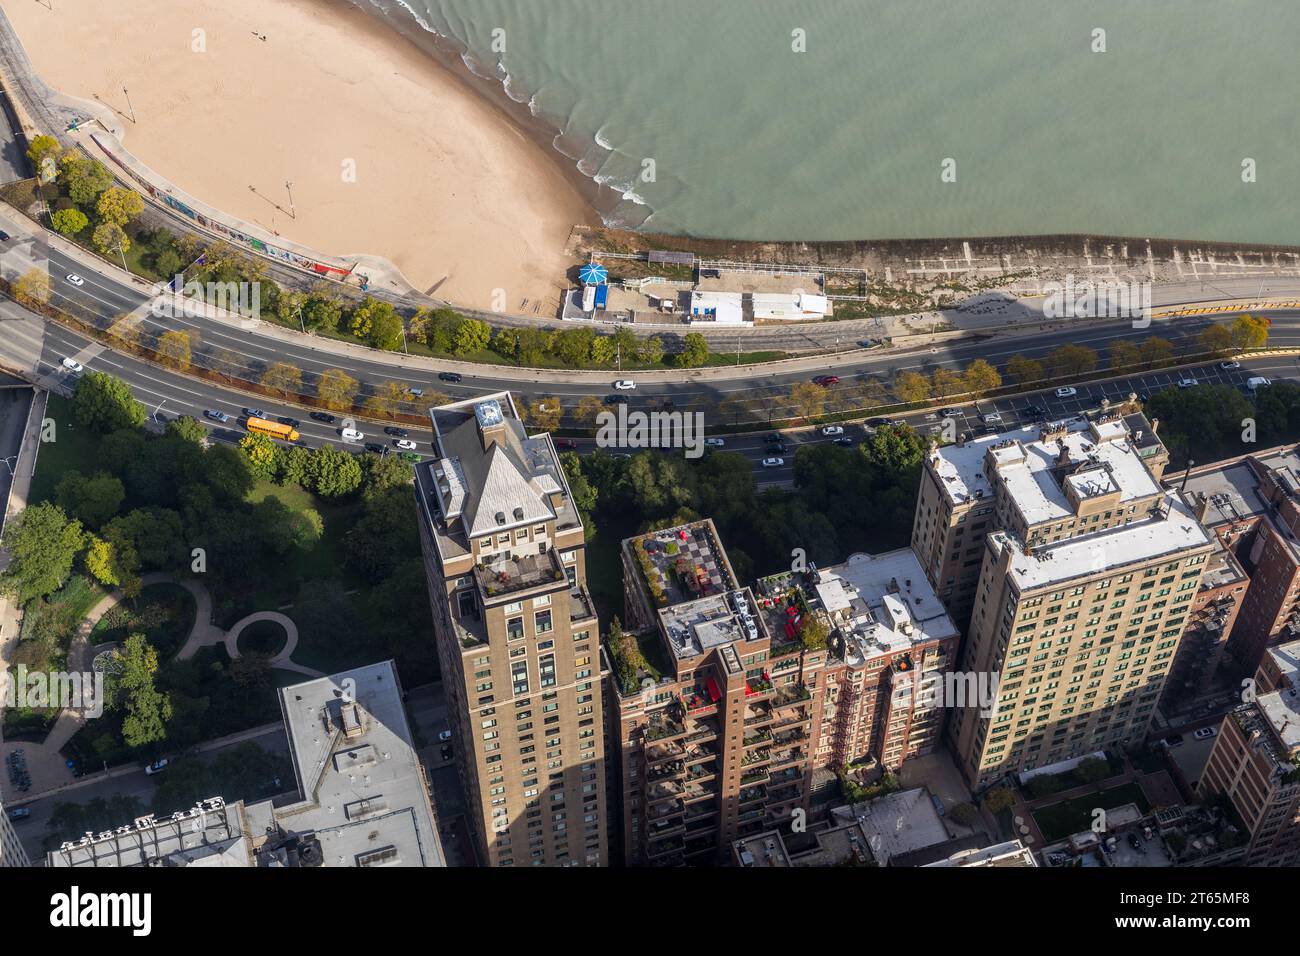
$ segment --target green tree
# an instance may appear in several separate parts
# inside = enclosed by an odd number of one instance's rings
[[[72,409],[74,417],[81,424],[103,433],[125,428],[139,428],[145,420],[146,412],[144,405],[133,398],[125,381],[103,372],[89,372],[79,378],[72,397]]]
[[[43,183],[52,181],[57,174],[58,163],[62,155],[62,149],[57,139],[53,136],[41,134],[32,139],[26,154],[32,164],[37,176]]]
[[[332,330],[337,329],[343,314],[342,304],[331,296],[313,293],[306,300],[301,309],[301,320],[304,327],[309,330],[314,331],[325,329]]]
[[[122,583],[117,566],[115,551],[111,543],[91,534],[84,558],[86,569],[97,581],[106,586],[115,587]]]
[[[121,480],[101,470],[89,478],[76,470],[66,472],[56,487],[55,499],[64,512],[90,529],[99,529],[114,516],[125,498],[125,489]]]
[[[157,653],[142,634],[132,634],[125,640],[123,648],[112,653],[117,665],[106,686],[106,705],[123,714],[122,729],[124,741],[131,747],[140,747],[166,739],[166,726],[172,715],[172,705],[169,695],[158,690],[155,683],[158,666]]]
[[[1046,355],[1046,365],[1053,378],[1073,378],[1087,374],[1096,369],[1098,362],[1098,355],[1093,349],[1075,344],[1069,344],[1058,347]]]
[[[92,234],[92,242],[96,249],[103,255],[121,255],[130,248],[130,241],[123,229],[114,223],[105,222],[97,226]]]
[[[84,213],[74,207],[55,211],[51,217],[51,223],[56,231],[66,236],[71,237],[77,235],[89,224],[89,220]]]
[[[1027,357],[1021,354],[1016,354],[1007,361],[1007,374],[1019,385],[1033,384],[1043,381],[1046,376],[1045,368],[1042,362]]]
[[[18,604],[25,604],[34,598],[48,595],[59,589],[68,578],[75,559],[85,545],[85,535],[80,522],[69,518],[61,508],[48,502],[28,507],[11,520],[3,535],[3,544],[10,554],[9,566],[0,574],[0,591],[13,597]]]
[[[664,353],[664,346],[661,338],[657,336],[650,336],[639,341],[636,353],[637,360],[643,364],[650,365],[658,365],[662,360]]]
[[[685,335],[683,339],[683,349],[677,356],[677,365],[684,368],[693,368],[703,366],[709,359],[709,349],[707,341],[703,335],[699,333],[692,332]]]
[[[255,478],[268,481],[276,478],[280,471],[281,461],[281,450],[269,436],[256,433],[245,434],[240,441],[240,448],[248,460],[251,472]]]
[[[285,397],[302,393],[302,371],[290,363],[277,361],[268,366],[261,376],[261,384],[281,396]]]
[[[360,487],[362,476],[360,463],[349,453],[335,449],[327,444],[319,447],[313,452],[308,469],[308,476],[311,489],[324,498],[335,498],[353,493]]]
[[[109,170],[99,161],[74,152],[70,152],[63,155],[60,162],[60,181],[64,186],[73,202],[84,207],[94,204],[100,195],[112,185],[112,176]]]
[[[1001,387],[1002,378],[994,366],[984,359],[975,359],[963,374],[964,382],[964,390],[979,396]]]
[[[461,322],[454,335],[453,353],[459,356],[466,356],[481,351],[487,347],[491,337],[491,329],[485,322],[475,319],[467,319]]]
[[[207,440],[207,433],[205,427],[196,419],[190,416],[182,415],[168,422],[165,432],[167,436],[192,443],[201,446],[205,445]]]
[[[101,222],[123,227],[142,213],[144,208],[143,200],[137,192],[117,187],[109,187],[100,194],[96,203],[96,211]]]
[[[1267,344],[1271,322],[1266,317],[1243,314],[1233,321],[1231,328],[1232,343],[1235,351],[1241,352],[1252,351],[1264,348]]]

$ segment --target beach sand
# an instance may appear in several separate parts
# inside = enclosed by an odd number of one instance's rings
[[[29,0],[5,5],[36,69],[50,85],[68,94],[101,101],[128,117],[122,124],[125,145],[141,161],[199,200],[330,255],[369,254],[389,257],[415,287],[461,304],[491,308],[495,289],[503,289],[506,309],[553,316],[566,263],[562,251],[572,224],[597,220],[575,184],[540,146],[513,125],[503,112],[431,56],[342,0],[58,0],[53,9]],[[196,28],[205,32],[206,52],[192,51]],[[295,218],[290,218],[286,181],[291,181]],[[344,181],[350,160],[355,165],[355,182]]]

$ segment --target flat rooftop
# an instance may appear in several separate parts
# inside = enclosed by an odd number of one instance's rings
[[[1164,557],[1175,558],[1189,550],[1211,544],[1211,538],[1184,502],[1172,491],[1162,498],[1167,509],[1161,517],[1150,517],[1103,531],[1036,547],[1026,556],[1020,543],[1005,532],[995,532],[987,540],[997,553],[1010,548],[1012,578],[1022,592],[1119,567]]]
[[[623,546],[630,550],[633,564],[640,568],[636,552],[643,549],[658,583],[662,588],[669,607],[699,598],[737,589],[739,585],[717,538],[716,530],[711,521],[704,520],[658,531],[624,541]]]
[[[1159,494],[1161,490],[1133,439],[1128,418],[1115,416],[1092,422],[1079,418],[1047,425],[1034,425],[937,448],[931,453],[931,463],[949,500],[957,505],[994,496],[995,481],[1003,487],[1028,526],[1072,517],[1076,513],[1065,492],[1069,486],[1082,498],[1118,492],[1121,505]],[[1056,477],[1063,469],[1071,473],[1062,478]],[[1144,429],[1142,441],[1149,440]]]
[[[767,632],[757,613],[757,606],[753,594],[747,588],[716,594],[660,609],[659,617],[663,633],[673,654],[679,659],[692,658],[737,642],[755,641],[767,638]]]
[[[873,556],[865,553],[854,554],[841,564],[817,570],[818,582],[811,587],[817,599],[846,640],[845,655],[849,663],[859,665],[872,657],[897,654],[919,644],[957,636],[958,630],[930,585],[920,562],[909,547]]]
[[[61,848],[48,853],[45,864],[50,867],[148,867],[152,866],[238,868],[253,866],[249,828],[242,803],[227,804],[219,797],[202,800],[192,808],[159,818],[149,814],[111,830],[88,835],[75,842],[64,843]]]
[[[300,802],[275,809],[275,822],[285,834],[313,834],[319,839],[324,866],[445,866],[423,773],[407,719],[395,667],[391,660],[282,688],[280,700],[300,789]]]
[[[1300,681],[1295,681],[1295,676],[1300,670],[1300,639],[1269,648],[1267,651],[1283,677],[1290,678],[1294,684],[1300,684]]]
[[[872,854],[881,866],[886,866],[892,857],[908,853],[948,841],[950,837],[932,802],[929,791],[922,787],[888,794],[868,802],[834,808],[830,811],[832,824],[858,823],[867,839]]]

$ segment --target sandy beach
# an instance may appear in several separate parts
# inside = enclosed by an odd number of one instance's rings
[[[392,259],[415,287],[463,304],[490,308],[495,288],[504,289],[508,310],[554,315],[564,262],[562,250],[571,225],[596,218],[577,188],[538,144],[516,129],[502,112],[438,62],[343,0],[59,0],[52,9],[35,2],[7,3],[6,10],[39,73],[51,85],[69,94],[102,101],[135,121],[122,122],[125,145],[139,159],[200,200],[331,255],[367,253]],[[194,52],[195,30],[203,30],[204,52]],[[291,181],[295,218],[290,216],[285,182]]]

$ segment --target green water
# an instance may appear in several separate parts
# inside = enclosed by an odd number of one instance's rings
[[[650,230],[745,238],[825,239],[1032,234],[1071,232],[1300,244],[1300,124],[1298,120],[1300,4],[1289,2],[931,0],[353,0],[386,11],[389,21],[415,29],[413,20],[465,47],[474,70],[507,81],[509,94],[562,131],[555,147],[586,173],[628,195],[606,211],[609,220]],[[942,163],[955,160],[956,182],[941,182]],[[793,53],[793,30],[804,30],[807,52]],[[1242,161],[1256,163],[1256,182],[1242,182]],[[505,53],[490,50],[496,28],[504,29]],[[1095,28],[1105,29],[1105,52],[1093,52]],[[641,177],[645,159],[653,159],[653,182]]]

